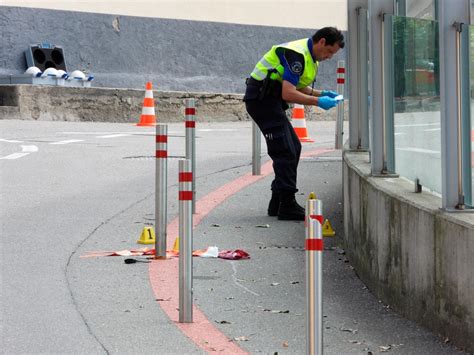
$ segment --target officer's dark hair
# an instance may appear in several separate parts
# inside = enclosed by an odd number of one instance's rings
[[[330,45],[331,46],[337,43],[341,49],[345,46],[343,34],[337,28],[333,27],[326,27],[319,29],[312,37],[313,43],[317,43],[320,39],[325,38],[326,42],[326,45]]]

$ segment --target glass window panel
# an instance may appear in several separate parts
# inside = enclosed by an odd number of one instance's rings
[[[406,178],[413,181],[418,178],[423,186],[441,194],[441,135],[439,85],[439,68],[438,27],[436,21],[393,16],[393,81],[395,168],[396,172]]]
[[[397,0],[396,2],[398,13],[398,15],[403,16],[414,18],[419,18],[431,20],[436,20],[436,0]]]
[[[435,0],[407,0],[407,17],[413,17],[431,20],[435,20]]]

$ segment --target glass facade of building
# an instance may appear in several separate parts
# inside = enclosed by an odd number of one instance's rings
[[[392,46],[391,50],[392,58],[392,86],[393,100],[392,105],[393,113],[395,171],[402,176],[411,180],[418,179],[422,185],[441,194],[441,148],[440,119],[438,27],[436,21],[398,16],[390,16],[392,35]]]
[[[372,176],[399,177],[412,181],[418,181],[423,187],[441,197],[443,208],[450,209],[474,208],[474,24],[474,0],[449,3],[436,0],[410,0],[380,1],[367,1],[368,8],[355,7],[357,48],[353,52],[356,86],[350,88],[358,93],[351,97],[357,107],[350,114],[358,119],[351,131],[350,148],[360,150],[369,149]],[[448,24],[449,7],[454,7],[462,21]],[[362,144],[365,137],[369,137],[368,144]],[[367,92],[368,101],[364,100]]]

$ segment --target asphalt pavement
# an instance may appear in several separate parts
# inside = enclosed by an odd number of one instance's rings
[[[125,264],[123,256],[83,258],[90,251],[114,251],[144,247],[135,243],[143,228],[154,223],[154,138],[152,129],[120,124],[14,121],[0,121],[0,158],[20,153],[16,158],[0,159],[2,252],[1,256],[2,354],[171,354],[221,352],[219,347],[209,350],[217,332],[226,337],[228,343],[248,353],[305,354],[305,259],[303,222],[281,221],[265,215],[270,193],[271,173],[258,178],[248,177],[251,167],[251,128],[249,122],[210,123],[198,124],[197,203],[223,186],[233,186],[247,176],[248,184],[231,193],[201,216],[194,230],[194,248],[243,249],[251,255],[249,260],[227,260],[212,258],[194,258],[194,304],[215,328],[214,333],[205,333],[202,320],[189,327],[196,333],[190,338],[185,327],[179,326],[166,311],[166,303],[176,300],[158,299],[155,292],[162,284],[152,285],[154,278],[166,279],[173,274],[153,275],[154,269],[147,263]],[[361,282],[338,242],[343,240],[342,170],[341,151],[333,150],[334,122],[307,122],[310,135],[316,142],[304,144],[304,155],[299,167],[297,199],[302,205],[311,191],[323,201],[323,213],[331,222],[336,232],[336,238],[326,238],[323,257],[324,354],[455,354],[461,352],[444,339],[394,313],[389,306],[379,302]],[[174,123],[170,127],[169,156],[169,223],[177,216],[177,159],[183,155],[184,126]],[[268,161],[263,148],[263,164]],[[151,263],[174,263],[170,260]]]

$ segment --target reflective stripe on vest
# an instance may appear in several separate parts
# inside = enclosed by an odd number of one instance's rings
[[[276,80],[282,83],[282,78],[284,69],[276,52],[278,48],[287,48],[303,55],[305,63],[304,64],[304,70],[299,79],[299,81],[296,86],[299,89],[310,85],[315,79],[318,70],[319,62],[314,62],[310,51],[307,45],[308,39],[306,38],[273,46],[260,60],[256,65],[250,76],[257,80],[264,80],[266,77],[270,69],[276,69],[278,73],[272,73],[270,77],[272,80]]]

